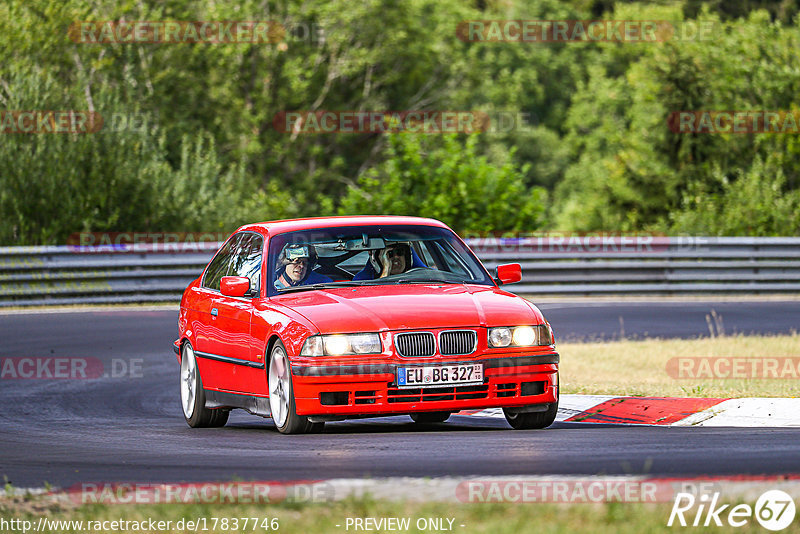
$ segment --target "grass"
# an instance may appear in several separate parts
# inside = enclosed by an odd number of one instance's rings
[[[87,505],[77,508],[53,508],[39,512],[20,509],[7,499],[0,500],[0,516],[4,518],[28,519],[35,525],[41,515],[53,520],[101,521],[146,521],[151,518],[161,521],[172,521],[172,528],[153,530],[120,529],[113,532],[186,532],[187,528],[176,528],[178,521],[206,518],[207,532],[271,532],[261,528],[263,519],[277,519],[278,533],[311,532],[315,534],[357,532],[352,525],[347,529],[347,518],[410,518],[411,529],[400,532],[433,532],[437,530],[418,530],[415,525],[419,519],[444,518],[443,526],[449,525],[446,519],[452,519],[452,532],[465,534],[482,533],[500,534],[535,533],[613,532],[621,534],[647,532],[672,532],[680,526],[666,527],[672,504],[611,503],[597,504],[511,504],[507,503],[473,504],[426,503],[375,501],[367,497],[329,503],[303,504],[289,503],[260,505],[244,504],[213,505],[191,504],[145,505]],[[764,532],[752,517],[746,526],[739,528],[714,528],[718,532]],[[252,530],[253,519],[245,530],[241,519],[239,529],[233,529],[232,518],[258,518],[259,528]],[[214,531],[212,520],[230,519],[225,529],[219,520]],[[63,528],[58,532],[82,532],[78,529]],[[391,532],[385,529],[366,532]]]
[[[745,379],[674,378],[667,372],[667,364],[671,359],[681,357],[745,357],[750,358],[779,357],[792,357],[800,359],[800,333],[791,335],[777,336],[718,336],[690,340],[658,339],[593,343],[561,343],[556,347],[561,355],[560,371],[561,391],[564,394],[630,395],[688,397],[800,397],[800,371],[795,378],[777,379],[773,378]]]

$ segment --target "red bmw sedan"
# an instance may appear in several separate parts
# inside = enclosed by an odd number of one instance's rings
[[[231,409],[240,408],[258,416],[271,417],[280,433],[319,432],[326,422],[355,418],[407,414],[420,423],[442,422],[459,410],[502,408],[509,424],[516,429],[545,428],[553,423],[558,409],[558,356],[551,327],[534,305],[500,287],[521,280],[519,264],[499,265],[493,278],[462,240],[444,224],[433,219],[387,216],[361,216],[302,219],[243,225],[229,237],[202,273],[183,293],[178,320],[179,335],[173,346],[180,365],[181,402],[185,419],[191,427],[223,426]]]

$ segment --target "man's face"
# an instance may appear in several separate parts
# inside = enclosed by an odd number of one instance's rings
[[[406,268],[406,260],[405,256],[404,251],[401,247],[391,247],[388,252],[388,258],[391,263],[390,274],[391,275],[399,274],[405,272]]]
[[[286,275],[294,282],[299,282],[305,277],[308,266],[308,258],[298,258],[289,263],[286,267]]]

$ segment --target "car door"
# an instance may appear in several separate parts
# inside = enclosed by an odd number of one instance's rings
[[[197,356],[204,361],[198,361],[205,387],[208,387],[217,382],[210,372],[217,369],[213,366],[209,367],[201,354],[214,354],[216,349],[218,325],[216,319],[216,310],[212,316],[212,310],[215,306],[213,300],[218,296],[221,277],[226,276],[233,256],[237,248],[242,235],[236,234],[226,241],[209,264],[204,273],[200,285],[195,290],[197,295],[194,299],[195,307],[191,313],[191,322],[192,340],[195,351],[201,353]]]
[[[260,298],[264,241],[263,236],[254,232],[244,232],[229,267],[227,276],[238,276],[250,279],[250,292],[245,297],[232,297],[219,294],[214,299],[218,312],[217,319],[220,329],[227,334],[221,337],[218,346],[221,355],[228,358],[231,365],[230,387],[232,391],[251,393],[257,393],[265,388],[258,386],[265,381],[263,352],[254,350],[257,344],[253,338],[252,326],[253,306],[253,298]]]
[[[249,298],[224,296],[220,292],[220,281],[225,276],[235,276],[237,267],[242,261],[240,256],[246,241],[249,248],[251,232],[241,232],[230,239],[210,264],[203,279],[201,291],[203,297],[199,315],[203,330],[197,329],[195,353],[197,357],[204,388],[223,391],[244,392],[248,390],[249,347],[250,319],[252,312],[252,306]]]

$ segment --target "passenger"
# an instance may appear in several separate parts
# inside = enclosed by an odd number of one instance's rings
[[[407,243],[398,243],[386,246],[384,249],[373,250],[369,252],[370,256],[364,268],[353,277],[354,281],[363,280],[370,280],[403,273],[412,268],[425,267],[425,265],[416,255]]]
[[[381,270],[378,278],[383,278],[390,275],[400,274],[406,271],[411,265],[411,251],[410,246],[404,243],[400,243],[388,246],[377,254],[379,263]]]
[[[317,255],[313,245],[295,244],[289,244],[284,247],[279,256],[276,267],[276,279],[273,286],[278,289],[311,284],[333,282],[329,277],[313,272],[317,262]]]

